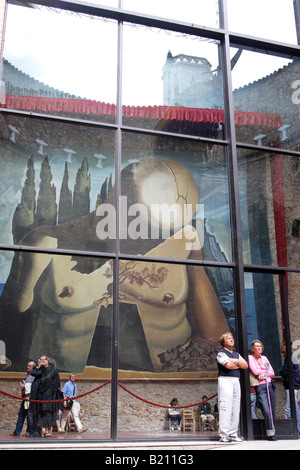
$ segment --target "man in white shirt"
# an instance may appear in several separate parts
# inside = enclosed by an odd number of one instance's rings
[[[64,409],[61,420],[61,426],[62,432],[64,432],[69,413],[71,412],[73,416],[75,425],[78,433],[82,433],[88,430],[83,427],[79,416],[80,410],[80,404],[74,399],[77,395],[77,386],[75,382],[76,377],[74,373],[69,374],[69,380],[64,386],[62,391],[65,399],[72,399],[72,408],[67,410],[67,401],[63,402]]]
[[[229,442],[233,441],[237,442],[243,440],[238,435],[240,408],[240,369],[248,369],[248,363],[241,357],[239,353],[233,350],[234,346],[234,339],[231,333],[226,333],[221,336],[220,342],[222,347],[217,355],[218,373],[218,396],[219,418],[219,430],[220,440],[223,442]]]

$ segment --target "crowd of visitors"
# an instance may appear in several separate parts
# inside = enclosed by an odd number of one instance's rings
[[[218,402],[217,406],[218,430],[221,442],[238,442],[244,439],[238,435],[239,427],[241,390],[240,385],[240,371],[249,368],[252,419],[257,419],[256,410],[260,410],[264,419],[266,436],[267,440],[276,440],[275,435],[276,395],[274,380],[275,372],[268,358],[263,355],[264,347],[260,340],[254,340],[251,345],[251,353],[248,357],[248,363],[234,348],[235,342],[232,334],[229,332],[222,335],[220,340],[221,348],[218,352],[216,358],[218,369]],[[56,426],[58,433],[65,433],[71,419],[78,433],[82,433],[86,431],[81,422],[80,403],[76,400],[77,394],[76,375],[70,372],[69,379],[61,390],[60,377],[54,360],[46,356],[41,356],[37,362],[30,361],[27,365],[27,375],[20,383],[22,398],[15,430],[9,435],[14,436],[20,436],[26,417],[27,421],[26,435],[32,437],[52,437],[52,429]],[[281,345],[281,351],[284,356],[283,368],[280,372],[286,393],[286,404],[285,411],[287,420],[291,418],[290,392],[289,376],[286,345],[284,340]],[[198,407],[200,418],[200,429],[215,429],[215,420],[216,412],[213,416],[206,394]],[[300,388],[300,372],[297,360],[292,353],[293,386],[295,393],[295,401],[298,437],[300,435],[300,412],[297,398]],[[170,403],[168,409],[168,416],[171,421],[171,430],[180,430],[182,416],[179,410],[178,401],[175,397]]]
[[[22,400],[18,416],[16,427],[11,436],[20,436],[26,417],[27,419],[26,437],[43,437],[47,438],[51,437],[53,428],[57,428],[58,433],[65,433],[66,424],[72,419],[74,421],[77,432],[82,433],[88,430],[82,427],[80,416],[80,403],[76,400],[77,392],[77,386],[75,380],[75,374],[71,373],[68,381],[61,390],[60,377],[54,360],[46,356],[41,356],[37,363],[29,362],[27,366],[27,374],[24,380],[20,384],[22,397],[29,400]]]

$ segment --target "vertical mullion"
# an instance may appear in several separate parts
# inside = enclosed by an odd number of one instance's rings
[[[115,248],[115,255],[113,274],[113,313],[112,336],[112,372],[111,381],[112,385],[111,390],[111,439],[115,441],[117,438],[118,400],[118,375],[119,353],[119,275],[119,258],[120,254],[119,229],[119,206],[121,187],[121,170],[122,148],[122,134],[121,130],[122,120],[122,70],[123,48],[123,23],[118,21],[118,35],[117,68],[117,108],[116,119],[117,129],[115,132],[115,183],[114,187],[115,207],[116,218],[115,223],[115,231],[116,237],[114,242]],[[119,7],[122,8],[122,0],[119,0]]]
[[[298,46],[300,43],[300,4],[299,0],[293,0],[294,11],[295,21],[295,26],[296,30],[297,40]]]
[[[235,263],[234,274],[235,310],[236,329],[238,350],[243,357],[247,360],[248,354],[247,320],[246,315],[246,308],[244,278],[244,271],[242,238],[238,176],[237,148],[236,141],[236,134],[234,116],[234,108],[231,73],[230,42],[228,30],[228,19],[227,0],[220,0],[219,4],[220,16],[220,25],[224,30],[224,35],[221,47],[223,77],[224,105],[225,123],[228,142],[227,153],[230,206],[233,262]],[[253,435],[250,396],[250,386],[248,373],[246,372],[241,374],[241,384],[243,392],[241,402],[241,422],[242,432],[245,438],[252,439]]]

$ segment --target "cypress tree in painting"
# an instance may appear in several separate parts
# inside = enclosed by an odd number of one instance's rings
[[[80,169],[78,170],[76,180],[73,197],[73,213],[72,220],[77,219],[89,214],[90,210],[90,196],[91,182],[90,175],[88,175],[88,159],[84,158]]]
[[[32,156],[27,162],[27,166],[26,179],[22,191],[21,201],[16,208],[13,218],[12,223],[12,229],[14,244],[18,244],[21,240],[31,228],[33,226],[36,206],[35,197],[36,199],[35,182],[35,178],[34,161]]]
[[[49,164],[48,157],[45,157],[41,167],[40,178],[40,188],[37,203],[37,208],[35,220],[35,224],[38,226],[45,225],[56,225],[57,221],[56,189],[54,185],[51,185],[52,177],[51,169]]]
[[[68,165],[66,161],[65,165],[65,169],[60,194],[59,203],[58,220],[58,224],[66,222],[72,220],[72,193],[68,184],[69,182]]]

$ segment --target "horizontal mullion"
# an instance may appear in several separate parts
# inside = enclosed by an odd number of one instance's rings
[[[66,249],[52,249],[40,247],[21,245],[14,245],[0,244],[0,250],[6,251],[25,252],[44,254],[75,256],[87,257],[104,258],[126,260],[149,262],[154,262],[168,264],[178,264],[193,265],[206,266],[235,269],[236,265],[235,263],[204,260],[172,258],[149,257],[145,255],[137,255],[120,253],[85,251]],[[276,274],[284,272],[293,272],[300,273],[300,268],[290,267],[245,264],[243,266],[244,272],[248,272]]]
[[[237,142],[236,144],[237,148],[240,148],[252,150],[258,152],[270,153],[295,156],[300,156],[300,151],[296,151],[289,149],[274,147],[264,146],[260,146],[253,144],[249,144],[241,142]]]
[[[176,32],[180,32],[197,36],[205,37],[209,39],[222,40],[223,34],[221,29],[208,27],[192,23],[181,22],[171,19],[144,14],[127,10],[110,7],[98,6],[92,3],[63,0],[56,0],[54,3],[53,0],[38,0],[30,3],[33,4],[85,14],[107,18],[113,20],[137,24],[149,27],[154,27]]]
[[[230,43],[232,47],[242,47],[264,53],[268,51],[283,57],[290,56],[300,56],[300,46],[249,35],[241,34],[220,28],[214,28],[196,24],[177,21],[172,19],[164,18],[112,7],[98,6],[92,3],[76,1],[60,0],[36,0],[33,4],[71,11],[79,13],[102,17],[118,21],[128,22],[146,26],[159,28],[208,38],[223,41],[225,35],[229,35]]]
[[[45,120],[75,124],[88,126],[99,127],[114,130],[118,128],[117,124],[108,123],[95,121],[96,120],[81,119],[64,116],[50,114],[33,112],[29,111],[22,110],[18,110],[6,108],[0,108],[0,113],[19,116],[23,117],[27,117],[38,119]]]
[[[244,271],[250,273],[257,273],[274,274],[278,274],[286,272],[289,273],[291,272],[300,273],[300,268],[292,267],[271,266],[257,265],[245,264],[244,267]]]
[[[225,35],[229,35],[230,45],[233,47],[241,47],[263,53],[270,52],[278,56],[284,57],[289,56],[296,56],[300,57],[300,46],[253,36],[241,34],[220,28],[214,28],[196,24],[177,21],[172,19],[164,18],[112,7],[98,6],[92,3],[78,1],[58,0],[37,0],[27,4],[32,5],[33,4],[54,8],[111,19],[113,20],[127,22],[141,25],[149,27],[154,27],[171,31],[214,39],[223,42]]]
[[[236,267],[233,263],[229,263],[210,261],[197,260],[189,259],[171,258],[149,257],[145,255],[139,255],[123,254],[99,252],[79,251],[68,249],[61,249],[37,247],[33,246],[0,244],[0,250],[6,251],[25,252],[44,254],[58,255],[75,256],[113,259],[118,258],[121,260],[127,260],[149,262],[154,262],[168,264],[175,264],[198,265],[217,267],[232,268]]]
[[[170,133],[172,132],[152,130],[147,128],[134,127],[123,125],[119,126],[116,124],[100,122],[91,120],[81,119],[49,114],[39,113],[21,110],[16,110],[4,108],[0,108],[0,113],[18,116],[22,117],[40,119],[58,122],[62,122],[72,124],[84,126],[104,128],[110,130],[116,130],[120,128],[122,132],[142,134],[157,136],[171,137],[181,139],[187,139],[197,141],[206,142],[212,144],[227,145],[229,141],[225,140],[207,138],[188,134]]]
[[[259,53],[270,53],[277,56],[286,58],[287,57],[297,56],[300,57],[300,46],[276,41],[263,38],[256,37],[240,34],[228,32],[231,47],[242,47],[245,49]]]
[[[132,133],[146,134],[156,136],[162,136],[167,138],[169,137],[181,139],[185,139],[210,143],[211,144],[228,145],[228,140],[214,139],[188,134],[182,134],[164,131],[160,131],[143,128],[132,127],[128,126],[121,126],[121,129],[123,132]]]
[[[85,251],[68,249],[56,248],[51,248],[22,245],[14,245],[0,244],[0,250],[6,251],[25,252],[44,254],[60,255],[89,257],[108,258],[116,258],[117,255],[115,253],[105,252]]]

